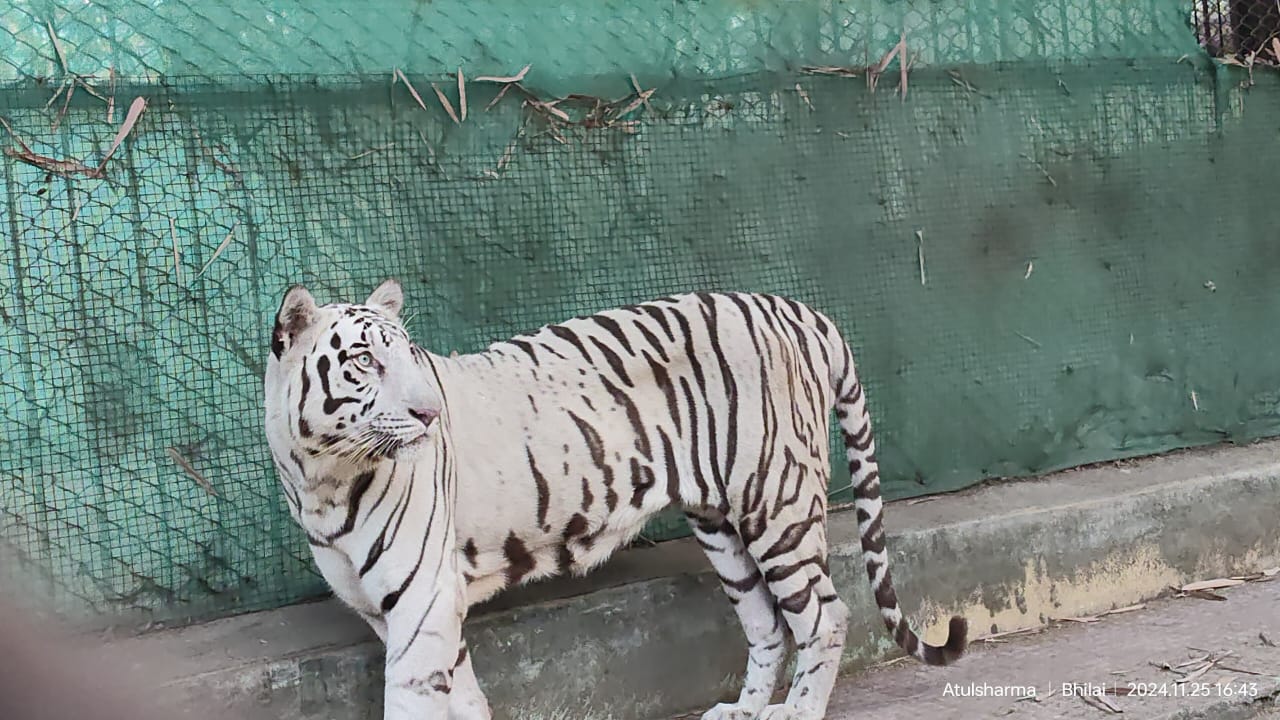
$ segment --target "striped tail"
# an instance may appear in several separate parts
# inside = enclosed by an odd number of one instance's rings
[[[960,657],[966,649],[967,623],[963,617],[953,616],[950,621],[948,638],[943,646],[930,645],[921,641],[901,612],[890,574],[882,524],[883,510],[877,461],[863,390],[854,370],[851,354],[845,346],[846,372],[834,385],[842,394],[836,404],[836,411],[847,452],[854,490],[856,512],[867,575],[884,623],[898,645],[909,654],[929,665],[946,665]]]

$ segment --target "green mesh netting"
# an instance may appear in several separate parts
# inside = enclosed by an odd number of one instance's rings
[[[289,283],[305,281],[322,301],[360,299],[388,274],[405,281],[410,332],[436,352],[465,351],[566,316],[688,289],[745,289],[784,293],[828,311],[855,345],[877,428],[887,494],[903,497],[1091,462],[1279,431],[1280,345],[1268,339],[1280,304],[1271,276],[1279,209],[1247,199],[1274,182],[1276,75],[1223,72],[1199,53],[1187,11],[1179,2],[969,2],[949,10],[928,2],[671,2],[648,8],[577,3],[544,10],[511,3],[386,2],[373,9],[276,1],[253,16],[186,3],[82,3],[65,0],[0,9],[0,111],[16,137],[2,131],[0,228],[9,236],[0,284],[0,531],[18,553],[23,577],[65,609],[196,617],[282,605],[324,590],[281,500],[261,432],[261,375],[273,309]],[[22,152],[97,166],[137,95],[149,105],[100,178],[51,171]],[[467,83],[468,118],[457,125],[441,107],[433,82],[460,115],[456,75],[509,74],[532,63],[523,92],[487,82]],[[870,89],[866,72],[905,32],[911,66],[904,100],[897,59]],[[805,72],[804,65],[853,67],[856,79]],[[654,539],[681,534],[681,524],[663,519],[648,531]],[[427,108],[390,75],[400,66]],[[67,100],[68,72],[87,76]]]

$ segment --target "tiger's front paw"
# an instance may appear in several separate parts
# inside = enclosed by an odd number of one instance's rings
[[[700,720],[757,720],[760,710],[740,703],[720,703],[703,714]]]
[[[768,705],[758,716],[758,720],[823,720],[823,718],[809,710],[799,709],[793,706],[784,704]]]
[[[450,697],[448,720],[492,720],[492,715],[489,705],[485,697],[479,690],[478,686],[473,689],[460,682]]]

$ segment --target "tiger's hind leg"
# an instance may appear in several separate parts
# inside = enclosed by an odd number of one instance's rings
[[[791,687],[783,704],[767,706],[758,716],[760,720],[822,720],[837,676],[847,631],[849,610],[837,595],[828,569],[824,502],[815,496],[810,504],[799,502],[774,509],[766,523],[764,511],[743,521],[742,535],[751,539],[748,549],[764,577],[771,593],[796,642],[797,658]]]
[[[768,704],[781,675],[789,650],[788,629],[778,610],[761,573],[732,524],[717,510],[699,510],[686,513],[695,536],[719,576],[724,590],[733,605],[746,636],[748,647],[748,663],[742,690],[736,702],[719,704],[702,715],[702,720],[755,720]]]

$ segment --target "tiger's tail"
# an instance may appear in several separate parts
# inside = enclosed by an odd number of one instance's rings
[[[942,646],[929,645],[921,641],[901,612],[890,574],[882,521],[883,507],[875,448],[863,390],[854,370],[852,355],[846,344],[844,348],[845,371],[837,377],[834,386],[839,394],[835,408],[845,446],[852,479],[860,538],[866,572],[884,623],[900,648],[929,665],[946,665],[958,659],[965,652],[967,641],[967,622],[963,617],[953,616],[950,621],[948,638]]]

